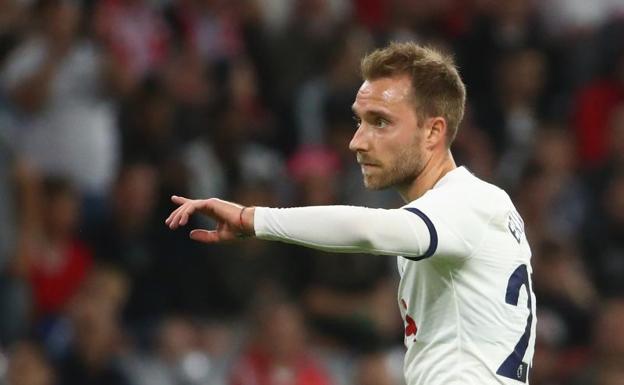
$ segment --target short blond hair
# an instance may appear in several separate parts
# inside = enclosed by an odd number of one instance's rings
[[[395,42],[382,49],[378,49],[367,55],[361,60],[361,72],[364,80],[374,80],[380,78],[406,74],[411,77],[417,113],[420,118],[440,116],[446,119],[448,133],[447,138],[447,145],[451,144],[455,138],[460,123],[464,115],[466,95],[465,87],[452,57],[444,54],[434,48],[421,46],[412,42],[400,43]]]

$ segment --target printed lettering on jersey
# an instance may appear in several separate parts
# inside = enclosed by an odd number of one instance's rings
[[[509,214],[508,221],[508,228],[519,244],[524,233],[524,223],[522,219],[516,210],[514,210]]]

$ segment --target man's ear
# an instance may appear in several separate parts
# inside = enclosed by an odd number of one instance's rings
[[[425,140],[428,147],[436,147],[440,143],[446,143],[447,125],[446,120],[442,117],[432,117],[428,119],[427,125],[429,129],[426,131],[426,135]]]

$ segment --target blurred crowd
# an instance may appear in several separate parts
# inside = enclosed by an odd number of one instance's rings
[[[402,367],[404,325],[396,308],[396,259],[365,255],[333,255],[287,245],[253,240],[222,246],[198,245],[188,240],[187,229],[168,231],[163,222],[172,207],[170,194],[229,199],[249,205],[281,206],[347,204],[392,208],[403,205],[396,193],[365,191],[348,143],[355,128],[349,107],[360,84],[359,61],[363,54],[390,41],[414,40],[454,54],[468,91],[467,114],[453,149],[457,163],[509,191],[524,219],[533,254],[533,283],[538,301],[537,347],[531,374],[533,385],[624,385],[624,161],[624,1],[613,0],[0,0],[0,385],[115,384],[126,385],[403,385]],[[213,225],[200,217],[188,227]]]

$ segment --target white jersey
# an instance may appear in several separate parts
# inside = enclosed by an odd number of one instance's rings
[[[282,209],[256,208],[254,219],[256,236],[263,239],[284,241],[335,252],[364,252],[397,256],[401,278],[398,295],[399,307],[405,323],[405,374],[408,385],[476,385],[528,383],[528,374],[533,356],[535,336],[535,298],[531,289],[530,249],[524,234],[523,223],[507,194],[502,190],[478,179],[461,166],[448,173],[422,196],[402,208],[390,210],[348,206],[322,206]]]
[[[530,249],[524,234],[523,223],[507,194],[502,190],[479,179],[460,167],[447,174],[427,193],[404,207],[425,222],[430,232],[430,246],[420,257],[398,257],[398,267],[401,277],[398,293],[400,310],[406,323],[405,342],[407,349],[405,360],[405,374],[408,385],[512,384],[527,383],[528,373],[534,353],[535,329],[535,298],[531,288]]]

